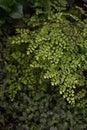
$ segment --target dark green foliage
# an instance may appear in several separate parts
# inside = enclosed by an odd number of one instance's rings
[[[77,130],[86,130],[87,128],[87,123],[84,119],[83,115],[81,111],[74,108],[72,109],[61,97],[57,95],[56,90],[51,93],[52,94],[46,93],[45,93],[42,91],[38,93],[37,93],[33,96],[29,96],[30,93],[32,93],[32,90],[31,92],[29,91],[28,93],[27,89],[20,92],[14,101],[15,102],[10,102],[6,95],[0,96],[0,129],[3,130],[52,130],[50,129],[54,127],[58,130],[66,130],[70,129]]]
[[[1,11],[0,15],[0,19],[1,17],[4,18],[8,16],[12,17],[13,18],[21,18],[23,15],[22,8],[23,8],[20,1],[20,4],[19,1],[15,0],[17,1],[13,0],[7,0],[9,1],[5,0],[0,0],[0,13]]]
[[[22,17],[23,17],[23,6],[21,0],[0,0],[0,35],[5,32],[7,33],[7,31],[5,30],[3,32],[3,29],[6,29],[8,28],[8,22],[9,24],[11,20],[12,22],[12,17],[14,19],[18,19]],[[3,35],[5,35],[4,33]]]

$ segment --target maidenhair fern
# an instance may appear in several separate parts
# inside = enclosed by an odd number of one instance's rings
[[[87,21],[81,21],[77,18],[72,15],[65,15],[61,13],[58,13],[49,18],[48,19],[48,20],[44,22],[44,20],[38,27],[39,21],[37,25],[35,21],[32,20],[32,25],[36,25],[32,27],[31,28],[30,24],[31,20],[27,18],[26,17],[27,25],[27,29],[25,28],[17,28],[16,31],[17,29],[16,35],[9,38],[8,41],[6,54],[7,58],[8,65],[7,66],[8,76],[7,74],[8,80],[8,86],[7,88],[11,98],[13,100],[17,92],[18,91],[22,90],[23,86],[29,88],[29,91],[33,89],[35,94],[39,89],[47,90],[48,86],[49,87],[51,92],[56,87],[60,88],[59,89],[59,93],[68,101],[68,103],[75,105],[75,101],[79,107],[80,106],[80,102],[86,105],[86,98],[87,80],[85,74],[84,76],[84,71],[87,71],[87,36]],[[73,21],[74,22],[68,21],[69,17],[72,17]]]

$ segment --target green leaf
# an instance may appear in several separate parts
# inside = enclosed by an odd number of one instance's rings
[[[21,4],[17,4],[16,2],[16,4],[13,8],[12,13],[11,11],[10,17],[15,18],[19,18],[23,17],[23,6]]]

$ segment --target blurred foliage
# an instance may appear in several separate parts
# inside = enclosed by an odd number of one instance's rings
[[[19,1],[15,0],[17,1],[13,0],[7,0],[9,1],[5,0],[0,0],[0,12],[2,12],[0,15],[0,17],[5,17],[6,15],[11,17],[14,18],[19,18],[23,16],[22,8],[21,1],[19,4]]]
[[[85,120],[82,111],[79,110],[75,108],[70,107],[58,94],[57,92],[57,88],[50,94],[43,91],[41,91],[37,93],[33,96],[29,96],[34,92],[29,90],[25,87],[17,96],[14,101],[15,102],[11,102],[7,96],[5,95],[0,96],[0,129],[3,130],[62,130],[60,129],[65,130],[86,130],[87,128],[87,120]]]
[[[0,34],[2,34],[3,30],[2,32],[3,28],[7,27],[5,26],[7,23],[7,21],[11,21],[11,18],[15,19],[19,19],[19,18],[23,17],[23,6],[21,0],[0,0]]]

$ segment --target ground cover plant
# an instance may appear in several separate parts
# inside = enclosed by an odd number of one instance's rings
[[[21,89],[21,84],[25,85],[29,84],[32,88],[35,86],[39,87],[43,89],[47,89],[49,86],[50,90],[54,88],[55,88],[55,86],[59,87],[60,94],[63,94],[63,96],[67,101],[73,105],[75,104],[75,101],[79,100],[79,103],[81,98],[84,99],[85,96],[86,98],[86,75],[85,77],[87,61],[86,60],[86,21],[82,22],[80,21],[78,17],[74,17],[74,16],[70,14],[66,14],[58,13],[48,18],[48,20],[47,20],[42,23],[37,19],[39,18],[32,17],[31,20],[27,18],[24,19],[24,20],[26,28],[17,27],[15,36],[10,37],[8,40],[6,49],[8,50],[5,55],[7,56],[6,59],[8,64],[7,67],[8,78],[9,94],[11,89],[12,90],[11,94],[14,99],[15,95],[16,89]],[[70,22],[72,21],[67,20],[69,17],[76,21]]]
[[[74,4],[74,0],[70,3],[66,1],[52,1],[48,0],[48,5],[44,1],[38,2],[40,1],[26,1],[30,3],[28,7],[25,3],[24,10],[24,16],[20,19],[16,21],[16,24],[12,24],[12,28],[9,28],[10,32],[5,35],[2,33],[1,41],[0,48],[0,110],[0,129],[3,130],[65,130],[87,130],[87,90],[87,53],[87,21],[86,16],[83,10],[76,6],[69,8]]]

